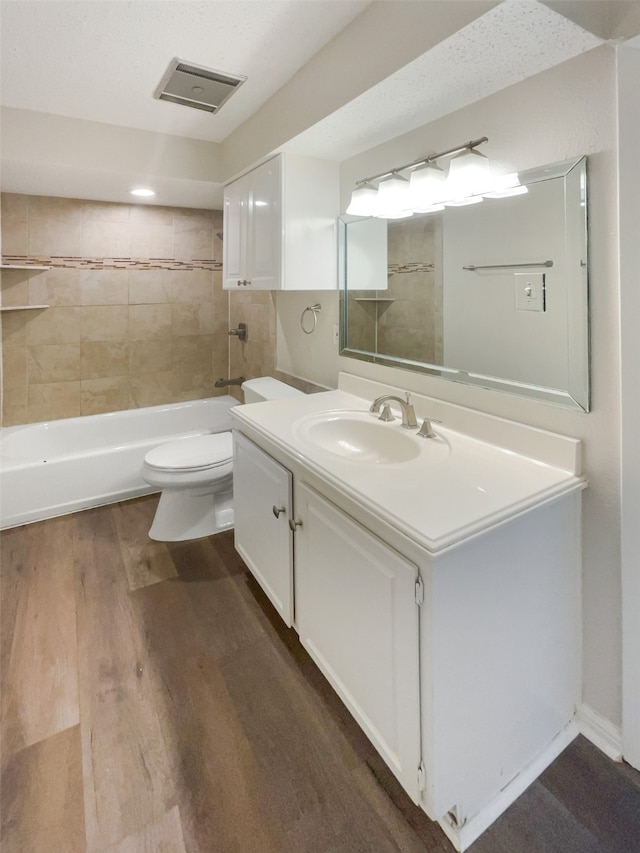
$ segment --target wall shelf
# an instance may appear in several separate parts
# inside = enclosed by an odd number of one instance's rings
[[[23,270],[40,271],[44,271],[52,269],[52,266],[37,265],[33,264],[33,265],[4,264],[3,264],[0,264],[0,270]]]
[[[385,298],[371,297],[372,298],[362,297],[356,297],[355,300],[357,302],[373,302],[390,303],[394,301],[394,299],[389,297]]]
[[[28,305],[6,306],[0,306],[0,312],[4,312],[24,310],[35,310],[46,309],[50,307],[49,305],[45,304],[41,304],[37,305]]]

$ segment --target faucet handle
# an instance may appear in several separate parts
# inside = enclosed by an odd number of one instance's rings
[[[386,422],[390,422],[395,420],[395,418],[391,411],[391,410],[388,404],[384,404],[380,415],[378,419]]]
[[[441,424],[441,421],[436,419],[431,418],[424,418],[422,425],[417,435],[423,438],[435,438],[436,434],[432,428],[432,424],[435,423]]]

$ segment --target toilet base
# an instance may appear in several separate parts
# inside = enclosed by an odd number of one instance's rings
[[[192,492],[183,489],[175,491],[166,490],[162,492],[149,534],[150,538],[157,541],[181,541],[206,537],[233,528],[234,519],[233,506],[233,489],[214,493],[198,493],[198,489]]]

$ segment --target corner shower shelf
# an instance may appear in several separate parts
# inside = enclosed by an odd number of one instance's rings
[[[367,298],[369,297],[356,297],[355,300],[357,302],[371,302],[390,303],[394,301],[394,299],[389,297],[385,298],[375,297]]]
[[[23,310],[30,310],[45,309],[51,307],[46,304],[40,304],[38,305],[28,305],[6,306],[0,306],[0,312],[5,312]]]
[[[36,265],[0,264],[0,270],[22,270],[43,271],[50,270],[52,266]]]

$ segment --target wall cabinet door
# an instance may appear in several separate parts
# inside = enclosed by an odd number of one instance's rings
[[[296,628],[303,644],[414,801],[421,800],[418,773],[420,762],[419,617],[417,588],[418,572],[416,567],[320,495],[305,486],[296,484],[296,520],[303,521],[295,536],[295,596]]]
[[[286,154],[273,157],[225,187],[224,205],[223,282],[226,289],[281,289],[302,290],[335,289],[337,285],[336,242],[336,220],[339,210],[339,180],[338,163]]]
[[[223,261],[224,275],[223,284],[225,288],[241,288],[246,278],[247,216],[249,200],[249,193],[248,184],[246,176],[225,187],[223,218],[224,222],[223,233]]]
[[[291,517],[292,501],[292,474],[240,433],[234,433],[234,507],[235,547],[270,600],[287,625],[291,627],[293,620],[293,537],[288,522]]]
[[[281,283],[282,237],[282,211],[281,158],[273,158],[225,187],[224,203],[223,248],[224,287],[228,289],[278,289]]]

